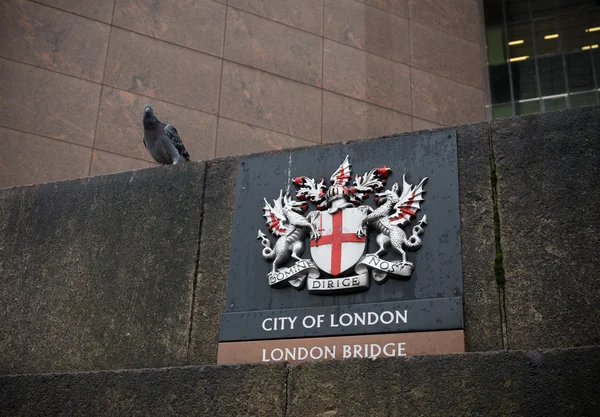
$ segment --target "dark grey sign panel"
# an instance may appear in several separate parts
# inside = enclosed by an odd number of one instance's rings
[[[393,136],[388,138],[326,147],[318,147],[284,153],[241,158],[238,165],[235,208],[232,235],[227,304],[221,330],[222,334],[230,334],[229,327],[239,327],[234,321],[248,313],[300,308],[310,310],[321,307],[358,306],[368,304],[428,299],[445,299],[462,296],[462,281],[456,133],[453,129],[411,135]],[[256,235],[261,230],[273,245],[278,239],[268,231],[263,212],[266,199],[271,205],[281,192],[294,198],[298,188],[293,182],[294,178],[304,176],[318,180],[324,178],[329,186],[329,179],[347,156],[352,166],[352,176],[363,175],[372,169],[386,166],[393,170],[387,179],[386,189],[390,189],[397,182],[402,189],[403,174],[409,184],[417,184],[426,177],[424,199],[416,217],[404,229],[408,236],[419,219],[426,214],[427,223],[421,236],[422,246],[417,252],[407,252],[409,261],[415,265],[412,275],[404,279],[393,276],[381,284],[371,280],[368,290],[357,292],[311,294],[305,286],[300,290],[288,285],[270,287],[268,275],[273,265],[260,255],[264,249]],[[371,230],[367,237],[365,254],[377,252],[376,232]],[[304,240],[304,250],[299,258],[311,260],[309,236]],[[387,261],[398,261],[402,258],[390,248],[382,258]],[[429,323],[424,322],[410,331],[430,330]],[[372,195],[362,203],[377,209]],[[309,202],[309,209],[304,215],[316,210],[315,205]],[[291,258],[283,267],[294,267],[295,263]],[[307,336],[311,333],[307,331],[292,337]],[[440,329],[457,329],[454,324]]]
[[[416,331],[455,330],[463,328],[462,297],[446,298],[338,306],[256,311],[236,313],[226,313],[222,315],[220,341],[224,342],[231,341],[276,339],[367,334],[394,333]]]

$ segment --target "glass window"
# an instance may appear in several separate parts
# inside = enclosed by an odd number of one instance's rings
[[[586,8],[590,6],[593,1],[587,0],[558,0],[557,5],[558,10],[560,14],[579,13],[584,12]]]
[[[557,97],[559,98],[546,99],[542,100],[544,101],[545,109],[546,112],[553,111],[561,110],[567,108],[566,103],[566,98],[564,97]]]
[[[486,28],[492,26],[504,26],[503,5],[503,0],[484,0],[484,10],[485,22]]]
[[[503,63],[505,64],[491,66],[489,67],[490,81],[490,89],[492,101],[493,104],[511,102],[509,73],[508,70],[508,63]]]
[[[589,13],[584,13],[580,14],[559,16],[559,23],[560,29],[563,36],[562,43],[563,51],[566,52],[579,51],[592,48],[591,47],[600,43],[600,30],[594,32],[592,20]],[[588,30],[592,28],[591,32]]]
[[[570,92],[590,91],[594,90],[594,77],[591,60],[591,51],[586,50],[565,55],[567,67],[567,78]]]
[[[507,29],[508,51],[509,59],[517,59],[525,57],[533,58],[533,47],[532,40],[533,40],[530,23],[525,23],[523,24],[509,25]]]
[[[558,28],[557,19],[553,18],[551,19],[546,19],[534,22],[535,34],[534,34],[538,56],[541,56],[549,54],[555,54],[559,53],[561,40]]]
[[[507,22],[527,22],[530,20],[529,7],[529,0],[505,0],[506,12]]]
[[[513,83],[514,99],[518,101],[521,100],[534,98],[539,96],[537,89],[537,86],[535,70],[535,62],[530,59],[522,61],[510,63]]]
[[[556,0],[531,0],[530,3],[531,7],[531,11],[533,19],[544,18],[550,17],[556,15]]]
[[[510,103],[506,103],[508,104],[503,104],[493,105],[492,109],[493,117],[496,118],[510,117],[513,116],[512,109],[512,104]]]
[[[600,88],[600,48],[595,49],[591,50],[592,59],[592,63],[596,73],[596,82],[598,85],[597,84],[596,88]]]
[[[504,35],[503,27],[492,27],[486,29],[487,46],[488,60],[488,65],[495,65],[502,64],[507,62],[507,53],[506,49],[507,47]]]
[[[593,105],[597,103],[597,96],[596,92],[587,92],[585,93],[581,93],[571,94],[569,98],[570,98],[570,103],[571,107],[578,107],[582,106]]]
[[[600,0],[482,0],[485,14],[491,104],[493,117],[505,117],[514,114],[524,114],[541,111],[551,111],[600,103]]]
[[[562,55],[557,55],[538,59],[539,70],[541,91],[541,96],[549,96],[558,94],[562,94],[566,92],[565,79],[565,75],[563,67]]]
[[[540,102],[537,98],[536,100],[516,103],[516,114],[519,115],[529,114],[532,113],[536,113],[540,111]]]

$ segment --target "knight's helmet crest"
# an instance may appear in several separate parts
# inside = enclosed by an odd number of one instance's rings
[[[358,206],[368,197],[370,192],[381,190],[386,184],[386,180],[391,172],[391,169],[386,166],[379,168],[375,168],[361,176],[357,174],[351,187],[347,187],[352,175],[352,168],[347,155],[344,161],[332,175],[330,178],[331,186],[327,187],[325,181],[322,177],[318,183],[314,179],[304,176],[294,178],[293,183],[299,187],[296,196],[299,200],[307,200],[313,202],[319,210],[323,210],[329,207],[335,209],[347,206]]]

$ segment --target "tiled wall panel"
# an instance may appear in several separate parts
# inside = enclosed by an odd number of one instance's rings
[[[477,0],[170,0],[155,2],[136,0],[79,1],[71,0],[7,0],[0,3],[0,127],[13,147],[18,145],[24,155],[36,153],[46,145],[51,157],[39,162],[35,168],[5,158],[0,173],[0,186],[101,174],[155,165],[142,143],[142,106],[151,102],[159,118],[177,128],[193,160],[342,141],[469,122],[484,119],[480,8]],[[52,156],[67,152],[64,164]]]

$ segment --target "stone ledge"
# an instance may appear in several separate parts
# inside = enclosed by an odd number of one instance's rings
[[[171,368],[36,375],[0,376],[0,415],[20,416],[37,415],[109,416],[118,415],[165,415],[298,417],[309,416],[423,416],[475,415],[494,416],[517,415],[537,416],[560,415],[595,415],[600,405],[599,391],[600,347],[590,347],[537,351],[508,351],[369,360],[365,359],[314,362],[297,365],[283,365],[192,366]]]
[[[567,415],[594,415],[600,406],[600,399],[597,394],[600,389],[600,347],[539,351],[509,351],[413,357],[404,359],[358,360],[315,362],[291,366],[288,381],[288,417],[321,416],[447,416],[470,415],[495,416],[519,415],[534,416]]]
[[[5,376],[0,378],[0,415],[21,416],[46,415],[77,416],[123,416],[128,415],[159,416],[256,416],[275,417],[284,415],[287,370],[285,364],[277,365],[267,365],[209,366],[58,374]]]

